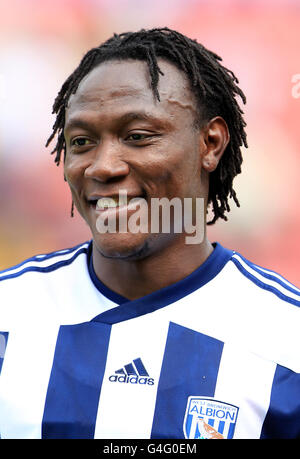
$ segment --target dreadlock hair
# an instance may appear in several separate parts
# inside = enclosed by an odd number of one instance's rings
[[[64,135],[65,112],[70,96],[75,93],[82,79],[96,66],[106,61],[133,59],[147,62],[151,80],[151,87],[155,97],[160,100],[158,89],[159,75],[164,75],[158,64],[158,58],[162,58],[172,63],[179,69],[184,72],[190,83],[190,87],[197,100],[199,115],[199,126],[216,116],[221,116],[226,121],[230,135],[230,140],[216,170],[210,174],[209,186],[208,205],[211,204],[214,216],[208,224],[213,224],[220,218],[227,220],[225,213],[231,211],[227,200],[232,197],[238,208],[240,205],[232,185],[234,177],[241,172],[242,157],[241,146],[248,147],[247,143],[243,113],[236,100],[236,96],[240,97],[245,105],[247,99],[241,89],[237,86],[238,80],[232,71],[221,65],[222,58],[194,40],[168,28],[158,28],[149,30],[116,34],[99,46],[91,49],[84,55],[79,65],[63,84],[54,102],[52,113],[56,113],[56,119],[53,127],[53,131],[46,144],[46,148],[57,133],[57,143],[51,154],[56,153],[55,162],[59,166],[62,152],[65,160],[66,150]]]

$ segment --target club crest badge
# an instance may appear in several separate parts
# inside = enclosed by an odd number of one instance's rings
[[[233,405],[207,397],[191,396],[188,399],[185,415],[183,427],[185,438],[190,439],[232,439],[233,437],[239,408]]]

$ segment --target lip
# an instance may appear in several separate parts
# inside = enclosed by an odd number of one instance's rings
[[[138,198],[142,197],[145,198],[146,196],[144,192],[139,192],[135,193],[131,192],[126,192],[126,190],[122,190],[122,192],[113,193],[107,194],[99,194],[93,193],[95,194],[86,195],[86,201],[90,204],[92,200],[96,202],[100,199],[105,198],[110,198],[117,199],[121,197],[121,198],[125,196],[127,199]]]
[[[94,210],[94,214],[96,217],[96,228],[99,233],[116,233],[114,232],[123,233],[131,233],[132,230],[129,225],[131,215],[133,215],[136,211],[141,210],[146,217],[148,223],[148,209],[147,202],[144,197],[138,196],[134,196],[134,199],[130,201],[125,205],[114,207],[110,207],[103,209],[96,206]],[[144,230],[141,232],[145,232]],[[137,231],[133,231],[134,233]]]
[[[110,209],[108,208],[102,208],[102,209],[98,207],[98,203],[100,199],[106,200],[113,199],[117,204],[112,208],[120,208],[129,204],[130,200],[138,198],[142,198],[146,199],[146,192],[141,189],[131,189],[131,190],[124,188],[119,188],[114,191],[111,189],[106,192],[91,192],[85,194],[85,199],[88,206],[97,210],[98,211],[102,211]]]
[[[131,215],[138,210],[146,207],[147,202],[146,193],[139,190],[138,192],[128,192],[125,190],[121,190],[116,193],[105,194],[95,193],[87,194],[85,199],[91,211],[93,212],[97,219],[100,218],[103,222],[109,219],[113,219],[117,221],[123,221],[125,225],[125,223],[130,216]],[[111,198],[118,199],[123,197],[126,196],[127,200],[127,204],[118,205],[114,207],[99,208],[97,204],[98,200],[102,198]]]
[[[131,200],[126,204],[119,206],[104,208],[104,209],[98,207],[97,203],[96,205],[95,212],[100,215],[100,213],[103,217],[107,217],[111,215],[124,214],[125,212],[129,212],[137,210],[137,207],[143,205],[146,201],[146,199],[142,196],[127,196],[127,198]]]

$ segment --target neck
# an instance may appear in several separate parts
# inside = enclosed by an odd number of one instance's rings
[[[126,260],[118,258],[108,258],[103,256],[97,248],[95,242],[93,245],[93,263],[95,272],[98,278],[109,288],[115,292],[131,300],[137,299],[162,288],[168,286],[185,278],[201,265],[209,256],[213,250],[212,244],[205,238],[201,244],[194,245],[178,244],[174,246],[174,244],[157,251],[142,259],[136,260]]]

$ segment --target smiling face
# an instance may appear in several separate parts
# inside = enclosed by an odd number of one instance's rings
[[[189,83],[182,72],[166,61],[159,60],[160,67],[164,74],[160,79],[158,88],[161,101],[156,100],[150,85],[149,71],[146,62],[127,60],[125,61],[110,61],[101,64],[90,72],[81,82],[75,94],[71,96],[66,112],[65,133],[66,146],[65,175],[71,190],[74,203],[81,215],[90,227],[96,247],[101,254],[107,257],[131,258],[148,255],[167,246],[184,243],[184,234],[119,233],[121,232],[101,234],[97,229],[97,217],[114,213],[117,220],[126,206],[102,210],[96,204],[100,198],[112,198],[117,206],[116,198],[121,190],[127,194],[128,198],[144,198],[149,205],[146,210],[149,223],[151,218],[150,205],[151,198],[198,197],[208,198],[208,169],[202,166],[207,147],[200,129],[195,128],[195,120],[198,116],[194,97],[189,87]],[[132,211],[126,209],[129,218]]]

